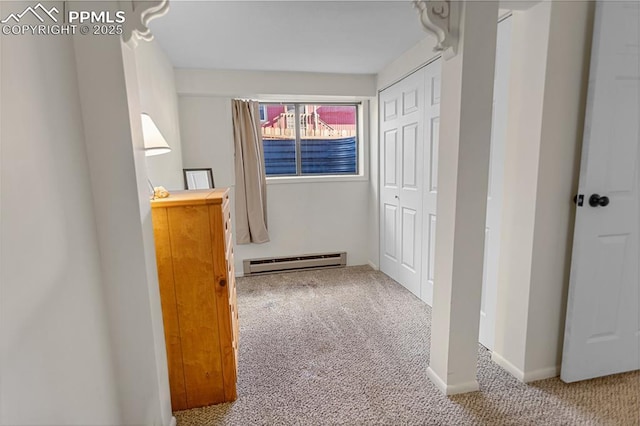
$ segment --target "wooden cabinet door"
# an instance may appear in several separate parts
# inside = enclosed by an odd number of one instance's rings
[[[160,289],[168,370],[171,393],[172,410],[182,410],[188,408],[186,392],[182,350],[177,307],[172,257],[167,214],[167,208],[153,209],[152,213],[159,284]]]
[[[236,400],[237,354],[237,318],[230,208],[228,190],[175,192],[170,198],[152,201],[152,213],[163,316],[172,404],[174,411]]]
[[[187,392],[187,402],[190,407],[208,405],[225,401],[224,383],[220,379],[222,375],[221,337],[218,325],[218,308],[215,283],[212,279],[214,275],[212,238],[208,212],[209,207],[205,205],[196,205],[168,209],[168,219],[173,257],[175,288],[183,353],[185,383]]]

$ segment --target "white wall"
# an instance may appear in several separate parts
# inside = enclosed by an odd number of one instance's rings
[[[496,340],[493,359],[521,380],[530,381],[557,375],[561,354],[572,245],[575,208],[571,200],[576,190],[583,131],[589,57],[593,19],[593,2],[543,2],[526,11],[513,12],[512,60],[505,168],[505,185],[498,293]]]
[[[235,182],[233,135],[231,113],[231,101],[233,97],[248,97],[269,96],[272,100],[282,96],[289,99],[338,100],[364,100],[367,107],[369,98],[375,94],[374,75],[331,75],[300,73],[277,73],[176,70],[177,86],[180,93],[179,104],[184,167],[212,167],[216,187],[233,187]],[[236,272],[242,273],[242,260],[250,258],[293,255],[331,251],[347,251],[349,265],[369,264],[370,245],[373,241],[369,229],[369,205],[368,155],[364,164],[364,176],[311,181],[281,182],[269,181],[267,186],[268,224],[271,241],[265,244],[235,245]],[[366,127],[360,143],[368,144],[370,129]],[[194,96],[194,91],[206,94]],[[377,263],[377,255],[372,263]],[[364,152],[368,154],[368,145]]]
[[[425,38],[415,45],[403,53],[397,58],[385,66],[377,75],[376,85],[378,90],[382,90],[405,77],[410,73],[423,66],[440,55],[440,54],[433,51],[436,43],[435,38],[425,33]],[[420,25],[419,19],[416,19],[416,25]]]
[[[172,65],[156,41],[145,42],[141,41],[135,50],[135,58],[138,71],[138,76],[141,110],[151,116],[172,149],[170,153],[150,157],[146,158],[148,176],[154,186],[163,186],[169,190],[180,190],[184,189],[180,131],[178,116],[177,95],[175,85],[174,70]]]
[[[0,251],[0,425],[81,425],[121,423],[105,303],[88,163],[85,147],[72,39],[64,36],[2,36],[1,101],[1,214]],[[6,16],[7,6],[2,4],[2,16]]]
[[[122,420],[122,424],[170,425],[171,415],[167,369],[157,275],[155,268],[152,229],[149,217],[149,195],[147,191],[140,116],[139,92],[134,55],[127,46],[123,46],[120,38],[86,35],[74,39],[79,89],[95,212],[98,241],[100,251],[104,292],[107,305],[111,340]],[[112,7],[117,7],[116,3],[108,3]]]
[[[379,231],[380,227],[379,220],[379,141],[379,126],[378,122],[379,108],[378,98],[370,100],[370,127],[369,160],[369,179],[367,188],[368,196],[368,209],[369,215],[367,227],[367,233],[369,237],[368,248],[368,262],[370,266],[377,270],[380,268],[380,253],[379,248],[380,244]]]
[[[230,187],[235,184],[234,169],[234,156],[231,98],[206,96],[199,97],[191,96],[179,96],[179,107],[182,139],[183,161],[185,168],[212,168],[215,187]]]
[[[176,424],[172,412],[164,329],[155,252],[155,245],[151,215],[151,206],[149,202],[147,158],[144,153],[144,146],[140,116],[142,110],[138,96],[141,92],[139,85],[140,81],[136,58],[137,47],[130,44],[121,46],[126,86],[126,90],[134,165],[141,231],[144,265],[146,280],[139,287],[139,312],[147,328],[144,332],[146,339],[140,338],[136,342],[139,346],[133,349],[141,355],[131,361],[131,369],[141,369],[146,373],[145,380],[137,380],[130,382],[138,387],[137,393],[143,397],[133,396],[134,417],[130,417],[130,422],[142,420],[147,424],[156,424],[167,426]],[[117,306],[115,312],[120,317],[119,310],[122,306]],[[177,95],[174,99],[177,114]]]
[[[425,38],[404,52],[395,59],[386,65],[376,76],[376,86],[379,91],[384,89],[405,77],[410,73],[430,62],[441,55],[433,50],[436,44],[436,40],[434,36],[425,31]],[[507,15],[511,11],[504,9],[500,9],[500,17]],[[420,19],[416,18],[416,25],[420,25]],[[515,2],[523,4],[522,0]]]
[[[180,95],[205,95],[239,97],[252,97],[270,94],[277,95],[301,95],[303,101],[312,95],[315,99],[319,96],[340,96],[363,97],[372,96],[375,92],[375,75],[362,74],[338,74],[294,72],[249,71],[212,70],[190,69],[176,69],[175,73],[177,90]]]

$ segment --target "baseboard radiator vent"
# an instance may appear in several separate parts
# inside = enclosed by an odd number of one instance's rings
[[[305,270],[309,270],[342,267],[346,266],[347,260],[347,252],[336,252],[334,253],[312,254],[295,256],[252,259],[247,259],[243,260],[243,271],[245,276],[274,273],[291,272]]]

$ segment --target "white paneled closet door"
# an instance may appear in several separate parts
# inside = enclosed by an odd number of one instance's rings
[[[422,186],[424,169],[422,165],[424,142],[425,83],[424,71],[420,70],[380,93],[380,157],[381,161],[380,186],[380,241],[381,255],[380,266],[382,271],[404,286],[416,296],[421,297],[422,235]]]
[[[433,298],[436,219],[437,193],[438,151],[440,112],[440,92],[441,70],[441,60],[439,59],[424,68],[425,82],[425,133],[424,167],[423,212],[423,252],[422,267],[423,273],[420,298],[431,306]]]
[[[381,270],[407,288],[422,300],[431,306],[433,296],[436,216],[440,104],[441,60],[438,59],[380,93],[380,179],[381,197],[380,226]],[[495,315],[497,292],[497,275],[499,260],[505,141],[508,103],[508,91],[511,26],[510,17],[498,23],[496,63],[489,184],[485,238],[485,252],[479,342],[489,349],[493,349],[495,330]]]

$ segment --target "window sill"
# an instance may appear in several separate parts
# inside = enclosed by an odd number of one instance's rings
[[[325,175],[321,176],[299,176],[267,177],[266,179],[267,185],[280,184],[291,184],[314,183],[345,182],[359,182],[368,181],[367,177],[363,175],[350,175],[346,176],[338,175]]]

